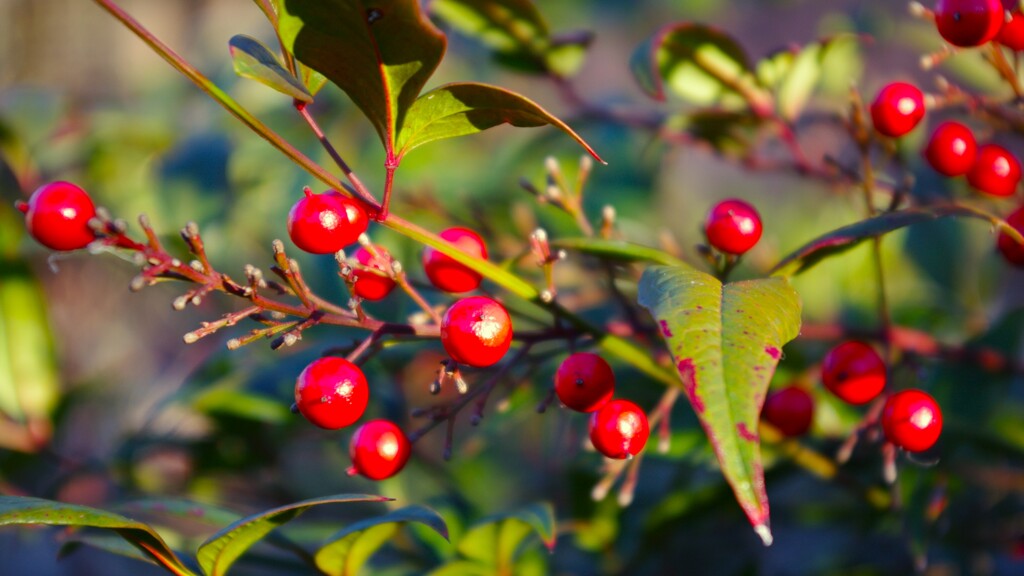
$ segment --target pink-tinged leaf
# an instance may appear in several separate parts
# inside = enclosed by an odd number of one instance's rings
[[[398,131],[404,116],[415,100],[443,57],[447,39],[422,15],[418,0],[273,0],[279,16],[279,33],[291,53],[304,64],[321,73],[347,93],[372,123],[389,153],[393,152]]]
[[[639,304],[648,309],[657,322],[680,375],[680,384],[712,444],[724,475],[755,530],[767,546],[772,538],[769,526],[769,507],[765,489],[758,431],[759,416],[770,380],[781,357],[781,347],[797,336],[800,328],[801,303],[798,295],[784,278],[770,278],[723,284],[713,276],[687,267],[652,266],[645,271],[639,285]]]

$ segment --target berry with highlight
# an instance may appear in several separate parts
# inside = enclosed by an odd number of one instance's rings
[[[295,402],[300,413],[313,424],[322,428],[334,430],[353,424],[362,416],[368,404],[369,394],[368,384],[362,371],[359,367],[343,358],[335,357],[323,357],[307,365],[297,379],[295,387]]]

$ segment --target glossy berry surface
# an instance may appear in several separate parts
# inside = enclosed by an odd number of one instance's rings
[[[911,131],[924,118],[925,110],[923,93],[916,87],[904,82],[893,82],[882,88],[871,105],[870,109],[873,125],[878,132],[889,137],[900,137]]]
[[[1000,230],[997,240],[997,248],[1005,259],[1010,263],[1020,267],[1024,267],[1024,246],[1016,241],[1013,237]],[[1020,207],[1006,218],[1007,223],[1024,236],[1024,207]]]
[[[307,365],[297,379],[295,389],[295,402],[300,413],[313,424],[322,428],[334,430],[353,424],[362,416],[368,404],[369,392],[367,381],[361,369],[347,360],[339,357],[323,357]]]
[[[627,400],[616,399],[608,402],[592,415],[590,423],[590,439],[595,449],[607,457],[615,459],[624,459],[637,454],[642,450],[649,436],[649,427],[646,414],[639,406]]]
[[[762,234],[762,224],[760,216],[754,207],[745,201],[734,199],[727,199],[714,206],[707,216],[704,229],[709,244],[716,249],[725,253],[737,255],[745,253],[757,243]]]
[[[976,157],[977,147],[974,136],[970,129],[962,124],[955,122],[945,122],[934,130],[925,150],[925,156],[930,165],[938,172],[946,176],[959,176],[967,173],[973,165]]]
[[[373,301],[380,300],[388,296],[397,284],[387,273],[389,258],[383,248],[374,247],[378,254],[376,258],[364,247],[360,247],[355,254],[355,258],[360,266],[354,267],[352,275],[355,280],[353,287],[354,294],[358,297]]]
[[[38,242],[51,249],[64,251],[84,248],[95,239],[95,235],[88,225],[89,220],[96,215],[95,207],[89,195],[81,188],[68,182],[56,181],[42,186],[34,191],[27,203],[19,203],[18,208],[25,214],[27,230]]]
[[[979,46],[996,38],[1005,20],[1004,9],[1000,0],[938,0],[934,10],[935,20],[938,32],[948,42],[956,46],[965,47]]]
[[[351,439],[349,449],[355,472],[370,479],[379,480],[388,478],[398,473],[406,464],[410,456],[411,446],[406,436],[398,426],[387,420],[372,420],[359,427]]]
[[[555,374],[555,391],[562,404],[575,411],[587,413],[597,410],[611,399],[614,389],[615,381],[614,374],[610,366],[601,356],[591,353],[581,352],[572,354],[561,363]]]
[[[1015,156],[1002,146],[995,144],[987,144],[978,149],[975,162],[967,174],[967,180],[976,189],[984,193],[994,196],[1003,197],[1012,195],[1016,190],[1021,178],[1021,165]]]
[[[367,230],[369,220],[366,211],[358,202],[333,190],[320,194],[315,194],[306,187],[304,197],[294,204],[289,213],[287,223],[288,233],[293,243],[304,251],[315,254],[329,254],[334,253],[357,241],[358,237]]]
[[[500,361],[510,347],[513,334],[511,319],[503,305],[496,301],[486,297],[475,296],[461,299],[448,308],[443,317],[440,329],[440,337],[445,350],[456,362],[476,367],[484,367],[492,365]]]
[[[788,437],[801,436],[808,431],[813,421],[814,403],[812,396],[803,388],[796,386],[788,386],[769,395],[766,400],[762,412],[762,418],[776,428],[784,435]]]
[[[448,256],[431,247],[427,247],[423,252],[422,259],[424,270],[431,284],[441,290],[452,293],[460,293],[472,291],[480,285],[482,277],[477,273]],[[454,227],[445,230],[440,233],[440,237],[454,244],[467,253],[483,259],[487,259],[487,251],[483,239],[474,231],[466,228]]]
[[[1019,10],[1013,10],[1011,13],[1011,20],[1004,23],[997,37],[997,41],[1001,44],[1015,51],[1024,51],[1024,14]]]
[[[859,405],[869,402],[878,396],[884,389],[886,382],[886,364],[871,345],[858,341],[847,341],[835,347],[826,354],[822,364],[822,380],[825,386],[839,398],[850,404]]]
[[[919,452],[931,448],[939,438],[943,426],[941,410],[932,396],[920,390],[910,389],[893,394],[886,402],[881,418],[884,433],[888,441],[908,451]]]

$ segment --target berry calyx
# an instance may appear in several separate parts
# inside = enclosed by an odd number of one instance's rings
[[[978,148],[975,162],[967,173],[967,180],[976,189],[982,192],[993,196],[1004,197],[1012,195],[1015,191],[1021,179],[1021,165],[1015,156],[1002,146],[995,144],[988,144]]]
[[[1010,263],[1016,266],[1024,267],[1024,244],[1018,243],[1017,240],[1005,232],[1001,230],[997,239],[997,248],[1005,259]],[[1007,223],[1024,236],[1024,205],[1015,211],[1006,218]]]
[[[624,459],[638,454],[644,447],[649,436],[649,427],[646,414],[639,406],[627,400],[617,399],[608,402],[592,415],[590,423],[590,438],[595,449],[607,457],[614,459]]]
[[[902,82],[893,82],[882,88],[871,105],[870,109],[873,125],[878,132],[888,137],[900,137],[911,131],[920,121],[924,116],[925,110],[923,93],[916,87],[908,83]]]
[[[919,452],[931,448],[939,438],[942,428],[942,415],[941,410],[934,398],[921,390],[910,389],[895,393],[887,400],[881,416],[882,427],[887,440],[899,447],[911,452]]]
[[[1005,21],[997,37],[997,42],[1015,51],[1024,51],[1024,14],[1019,9],[1011,11],[1011,20]]]
[[[561,363],[555,374],[555,391],[560,401],[571,410],[587,413],[597,410],[611,399],[614,389],[615,381],[614,374],[610,366],[601,356],[591,353],[582,352],[571,354]]]
[[[42,186],[34,191],[27,203],[19,202],[16,207],[25,214],[27,230],[37,241],[50,249],[64,251],[80,249],[85,247],[95,240],[95,234],[87,224],[96,214],[95,207],[89,195],[81,188],[71,183],[63,181],[56,181]]]
[[[965,47],[979,46],[993,40],[999,33],[1005,21],[1004,9],[1000,0],[938,0],[934,12],[938,32],[948,42],[956,46]]]
[[[737,199],[727,199],[714,206],[707,216],[704,228],[708,243],[717,250],[725,253],[737,255],[745,253],[757,243],[762,234],[762,224],[760,216],[754,207],[745,201]]]
[[[411,445],[403,431],[390,420],[372,420],[359,427],[351,439],[349,449],[355,472],[372,480],[382,480],[395,475],[406,465],[411,452]]]
[[[396,282],[388,275],[387,268],[390,258],[381,246],[373,248],[379,253],[375,258],[365,247],[360,247],[355,254],[355,258],[359,265],[353,268],[352,277],[355,281],[353,285],[354,295],[364,299],[374,301],[383,299],[395,288]]]
[[[305,367],[297,379],[295,389],[295,400],[298,410],[305,418],[318,427],[334,430],[353,424],[363,415],[368,404],[369,392],[368,385],[362,370],[354,364],[343,358],[335,357],[325,357],[314,361]]]
[[[805,390],[798,386],[788,386],[769,395],[766,400],[762,412],[762,418],[776,428],[784,435],[788,437],[794,437],[803,435],[808,431],[813,421],[814,401],[811,395]]]
[[[868,344],[858,341],[847,341],[837,346],[828,352],[822,362],[822,380],[825,386],[839,398],[850,404],[861,405],[871,401],[883,391],[886,383],[886,365],[876,351]]]
[[[482,278],[479,274],[450,257],[431,247],[426,247],[422,255],[422,261],[425,273],[431,284],[443,291],[451,293],[462,293],[472,291],[480,285]],[[457,226],[443,231],[438,236],[457,246],[465,252],[483,259],[487,259],[487,250],[483,240],[475,231]]]
[[[977,147],[974,136],[970,129],[962,124],[950,121],[942,124],[934,130],[928,143],[924,154],[930,165],[938,172],[946,176],[959,176],[967,173],[975,162]]]
[[[287,223],[288,233],[293,243],[304,251],[315,254],[332,254],[355,242],[361,234],[366,231],[369,221],[367,213],[360,203],[334,190],[329,190],[321,194],[315,194],[306,186],[303,197],[294,204],[289,213]]]
[[[445,350],[456,362],[476,367],[484,367],[492,365],[500,361],[510,347],[513,334],[511,319],[503,305],[487,297],[475,296],[461,299],[448,308],[443,317],[440,329],[440,337]]]

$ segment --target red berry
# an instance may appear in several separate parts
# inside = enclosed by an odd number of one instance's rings
[[[876,351],[866,343],[858,341],[847,341],[833,348],[825,357],[822,364],[822,379],[825,386],[839,398],[850,404],[859,405],[869,402],[881,393],[886,383],[886,365]]]
[[[934,12],[936,25],[939,33],[947,42],[956,46],[965,47],[979,46],[988,42],[996,37],[1005,21],[1004,9],[1000,0],[938,0]]]
[[[609,401],[613,393],[615,381],[613,371],[607,362],[600,356],[592,353],[573,353],[561,363],[555,375],[555,391],[560,401],[569,408],[584,413],[593,412]]]
[[[1009,196],[1014,193],[1021,178],[1021,165],[1015,156],[1005,148],[996,144],[988,144],[978,148],[976,160],[967,174],[967,180],[973,187],[982,192],[990,195],[1002,197]]]
[[[705,231],[709,244],[718,250],[730,254],[743,254],[753,247],[758,241],[762,234],[762,225],[760,216],[753,206],[746,202],[738,199],[727,199],[714,206],[707,216],[705,223]]]
[[[962,124],[955,122],[945,122],[936,128],[932,134],[925,151],[925,156],[931,166],[938,172],[947,176],[958,176],[967,173],[975,161],[977,148],[974,136],[970,129]]]
[[[359,367],[345,359],[336,357],[323,357],[307,365],[297,379],[295,389],[295,402],[300,413],[313,424],[322,428],[334,430],[350,425],[355,422],[363,415],[368,403],[369,392],[367,382],[363,373]]]
[[[590,425],[590,438],[594,448],[607,457],[615,459],[624,459],[637,454],[643,449],[649,436],[649,427],[646,415],[642,409],[628,400],[616,399],[608,402],[592,415]]]
[[[495,364],[505,355],[511,344],[513,333],[511,319],[503,304],[486,297],[477,296],[460,299],[447,309],[443,317],[440,329],[440,337],[445,350],[456,362],[476,367],[485,367]]]
[[[58,181],[41,186],[31,196],[27,204],[19,202],[17,206],[25,215],[28,232],[39,242],[51,249],[64,251],[84,248],[95,239],[95,235],[88,225],[89,220],[95,216],[95,207],[90,197],[84,190],[68,182]]]
[[[1024,51],[1024,15],[1019,9],[1011,11],[1011,20],[1004,23],[997,38],[999,43],[1015,51]]]
[[[430,282],[439,289],[451,293],[460,293],[472,291],[478,287],[482,279],[481,275],[456,261],[450,257],[431,247],[427,247],[422,254],[422,261],[425,272]],[[482,259],[487,259],[487,251],[483,240],[475,231],[465,228],[455,227],[444,230],[440,233],[440,237],[454,244],[464,251]]]
[[[1016,241],[1013,237],[1000,230],[997,240],[997,247],[1007,261],[1017,266],[1024,267],[1024,246]],[[1006,218],[1007,223],[1024,236],[1024,206],[1014,211],[1010,216]]]
[[[769,395],[765,402],[762,413],[763,419],[771,424],[786,436],[793,437],[805,434],[809,429],[813,421],[814,403],[812,396],[803,388],[796,386],[789,386]]]
[[[398,426],[387,420],[372,420],[359,427],[351,439],[349,450],[355,472],[374,480],[386,479],[398,473],[406,464],[410,456],[411,446],[406,436]]]
[[[942,425],[942,417],[941,410],[932,396],[920,390],[910,389],[893,394],[886,402],[881,418],[883,430],[888,441],[908,451],[917,452],[926,450],[933,446],[940,436]]]
[[[911,131],[920,121],[924,117],[925,111],[923,94],[916,86],[903,82],[893,82],[882,88],[871,105],[870,111],[874,127],[879,133],[891,137],[900,137]]]
[[[315,254],[332,254],[355,242],[361,234],[365,232],[369,224],[368,216],[362,205],[334,190],[329,190],[322,194],[314,194],[308,187],[304,190],[305,196],[293,205],[289,213],[287,223],[289,235],[295,245],[304,251]]]
[[[365,247],[360,247],[354,255],[361,267],[354,267],[352,274],[354,281],[353,289],[355,296],[373,301],[384,299],[395,288],[396,282],[386,273],[390,257],[384,249],[378,246],[374,248],[378,253],[376,259]]]

